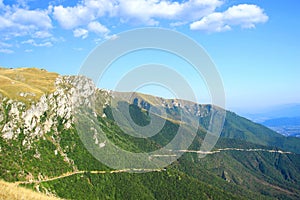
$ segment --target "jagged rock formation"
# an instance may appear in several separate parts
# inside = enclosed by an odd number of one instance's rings
[[[55,87],[55,92],[43,94],[39,100],[28,105],[23,101],[9,99],[8,97],[1,97],[0,114],[0,124],[1,136],[5,139],[16,139],[21,132],[26,136],[22,143],[26,146],[30,148],[30,144],[32,140],[44,136],[44,134],[52,130],[58,134],[57,129],[58,125],[63,123],[64,129],[70,129],[73,123],[74,123],[73,114],[74,107],[85,105],[91,107],[91,102],[97,102],[97,107],[104,107],[110,104],[111,96],[111,92],[109,91],[96,88],[92,81],[86,77],[78,76],[58,76],[54,83]],[[163,106],[169,113],[173,114],[178,111],[179,108],[183,108],[187,112],[198,117],[203,117],[208,115],[210,107],[207,110],[207,107],[202,105],[180,100],[166,100],[162,98],[155,98],[151,97],[152,104],[146,101],[151,96],[134,93],[135,97],[133,101],[140,102],[138,104],[140,107],[149,111],[151,106]],[[128,100],[123,98],[127,94],[114,92],[114,98]],[[95,109],[97,115],[103,116],[103,109]],[[27,93],[20,93],[20,96],[27,98]],[[88,98],[93,98],[92,100]]]

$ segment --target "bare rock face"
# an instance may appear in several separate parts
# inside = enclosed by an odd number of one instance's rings
[[[42,95],[38,102],[33,103],[29,106],[22,102],[14,101],[4,97],[0,106],[0,127],[1,137],[6,140],[12,140],[17,138],[20,133],[25,135],[23,142],[22,141],[23,146],[27,146],[29,149],[32,141],[38,138],[43,137],[45,133],[52,131],[59,135],[58,127],[62,125],[64,129],[68,129],[72,128],[74,111],[75,107],[84,105],[91,106],[91,98],[95,98],[95,94],[100,92],[105,97],[109,96],[107,91],[97,89],[91,80],[82,76],[60,76],[56,79],[55,84],[56,88],[54,92]],[[105,102],[108,100],[103,100],[101,101]]]

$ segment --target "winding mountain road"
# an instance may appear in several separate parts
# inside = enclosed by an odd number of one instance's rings
[[[237,151],[254,152],[260,152],[258,151],[265,152],[273,153],[288,154],[294,154],[291,152],[286,152],[279,150],[262,149],[248,149],[232,148],[225,148],[223,149],[218,149],[214,151],[209,151],[207,152],[203,151],[187,150],[179,150],[176,152],[185,152],[189,153],[206,154],[214,154],[219,153],[223,151]]]
[[[80,174],[88,173],[95,174],[110,174],[117,173],[138,172],[157,172],[164,171],[164,169],[119,169],[121,170],[103,171],[78,171],[68,172],[56,177],[48,178],[40,180],[36,180],[22,181],[15,182],[16,185],[25,184],[40,183],[52,181],[59,179],[65,178],[73,175]],[[177,150],[175,151],[169,150],[174,153],[178,152],[189,153],[205,154],[207,155],[219,153],[225,151],[234,151],[255,152],[267,152],[271,153],[288,154],[295,154],[291,152],[286,152],[279,150],[259,149],[250,149],[230,148],[225,148],[223,149],[218,149],[214,151],[210,151],[206,152],[205,151],[187,150]],[[158,157],[175,156],[179,156],[175,154],[171,154],[169,155],[152,155],[149,157]]]
[[[26,184],[39,183],[52,181],[63,178],[78,174],[90,173],[91,174],[108,174],[119,173],[136,172],[154,172],[152,171],[159,172],[163,170],[164,169],[121,169],[121,170],[103,171],[80,171],[68,172],[56,177],[48,178],[40,180],[35,180],[23,181],[13,182],[18,185],[22,184]]]

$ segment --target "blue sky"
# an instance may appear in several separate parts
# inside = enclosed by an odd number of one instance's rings
[[[82,63],[91,51],[101,42],[123,31],[145,27],[162,27],[178,31],[192,38],[206,50],[215,63],[223,80],[226,94],[227,107],[236,111],[253,112],[265,107],[276,105],[294,103],[300,103],[300,19],[300,2],[296,0],[251,0],[247,1],[233,0],[187,0],[183,1],[159,0],[89,0],[75,1],[55,0],[51,1],[25,0],[14,1],[6,0],[0,0],[0,66],[7,67],[34,67],[43,68],[63,74],[77,74]],[[195,78],[189,77],[187,68],[187,77],[195,87],[201,87]],[[180,70],[181,65],[169,63],[176,69]],[[151,87],[144,90],[151,93]],[[112,87],[107,83],[106,87]]]

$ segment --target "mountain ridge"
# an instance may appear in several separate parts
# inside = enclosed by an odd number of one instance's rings
[[[0,177],[7,181],[23,183],[24,186],[43,192],[47,191],[60,197],[69,199],[88,198],[92,199],[103,198],[126,198],[143,197],[149,199],[173,198],[182,199],[192,198],[191,194],[198,195],[200,199],[269,199],[273,198],[282,199],[296,199],[300,197],[300,160],[298,140],[287,140],[282,136],[262,126],[245,119],[231,112],[227,112],[223,132],[211,154],[199,150],[207,132],[207,127],[211,114],[221,108],[210,105],[203,105],[195,103],[178,104],[178,100],[165,100],[159,97],[148,96],[144,94],[136,94],[129,100],[125,98],[113,99],[112,91],[97,89],[90,79],[78,76],[57,76],[53,83],[56,90],[46,91],[39,100],[19,98],[12,99],[4,94],[0,97],[1,102],[0,109],[0,156],[4,158],[0,164]],[[74,106],[92,107],[97,105],[91,114],[96,116],[93,122],[98,123],[106,136],[111,142],[128,151],[135,152],[150,152],[160,148],[174,138],[180,124],[174,122],[179,121],[181,112],[187,112],[190,120],[195,118],[199,120],[200,126],[190,147],[183,155],[169,166],[159,171],[135,174],[129,173],[110,173],[114,170],[100,162],[86,149],[75,126]],[[162,130],[154,136],[147,138],[136,138],[125,133],[117,124],[112,113],[113,108],[122,116],[121,107],[117,107],[118,104],[128,106],[130,114],[136,124],[144,125],[149,123],[149,112],[157,113],[156,117],[160,118],[159,113],[154,109],[163,109],[167,112],[166,122]],[[97,146],[107,145],[98,134],[91,132],[92,142]],[[20,96],[20,91],[16,91],[15,97]],[[46,76],[47,72],[40,70],[39,72]],[[207,154],[204,158],[200,157],[203,152]],[[290,150],[294,153],[281,153]],[[93,174],[98,171],[107,173]],[[73,174],[70,176],[62,176],[69,173]],[[260,188],[255,186],[264,183]],[[173,154],[180,153],[173,150]]]

